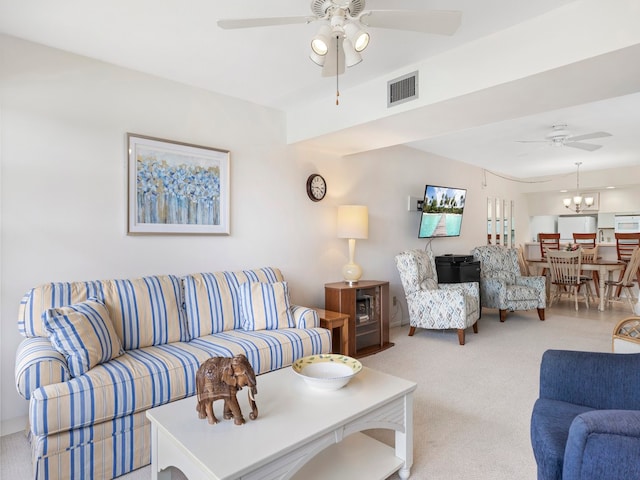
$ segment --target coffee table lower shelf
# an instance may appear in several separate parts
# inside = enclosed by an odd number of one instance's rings
[[[292,479],[297,480],[343,480],[347,478],[351,480],[384,480],[400,469],[404,464],[403,460],[395,456],[395,449],[362,433],[355,433],[344,439],[341,443],[330,446],[307,463]]]

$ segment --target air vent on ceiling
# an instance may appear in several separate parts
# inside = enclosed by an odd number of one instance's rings
[[[418,70],[387,82],[387,107],[389,107],[410,101],[418,98]]]

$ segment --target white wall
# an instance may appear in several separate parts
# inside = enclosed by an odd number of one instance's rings
[[[390,280],[392,294],[405,304],[393,257],[405,248],[425,248],[426,242],[417,238],[418,213],[406,211],[406,196],[422,196],[425,182],[468,188],[467,203],[460,239],[436,239],[430,244],[436,253],[465,253],[486,240],[486,196],[511,198],[525,205],[512,185],[494,178],[484,188],[481,169],[402,147],[397,147],[344,158],[285,145],[284,114],[274,110],[0,35],[0,158],[1,162],[0,343],[0,413],[4,434],[11,424],[22,427],[28,404],[15,393],[14,370],[15,351],[21,339],[16,325],[19,300],[28,289],[43,282],[122,278],[164,273],[185,274],[190,272],[250,268],[272,265],[281,268],[290,285],[294,303],[322,306],[324,301],[323,283],[339,280],[341,267],[347,260],[347,241],[335,238],[336,206],[346,203],[363,203],[370,207],[370,239],[358,241],[355,260],[363,266],[364,278]],[[126,231],[126,132],[135,133],[231,150],[231,236],[127,236]],[[328,196],[316,204],[306,198],[305,184],[308,174],[319,172],[328,180]],[[399,308],[393,317],[397,323],[403,318]],[[519,217],[528,219],[528,213],[520,208]]]

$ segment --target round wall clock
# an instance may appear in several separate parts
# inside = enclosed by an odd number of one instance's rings
[[[325,197],[326,193],[326,181],[321,175],[317,174],[313,174],[308,177],[306,185],[307,194],[311,200],[316,202],[321,200]]]

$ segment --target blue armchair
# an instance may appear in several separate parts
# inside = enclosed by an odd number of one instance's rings
[[[540,370],[540,392],[533,408],[531,419],[531,440],[534,454],[537,464],[538,480],[619,480],[640,479],[640,354],[625,354],[548,350],[543,355]]]

